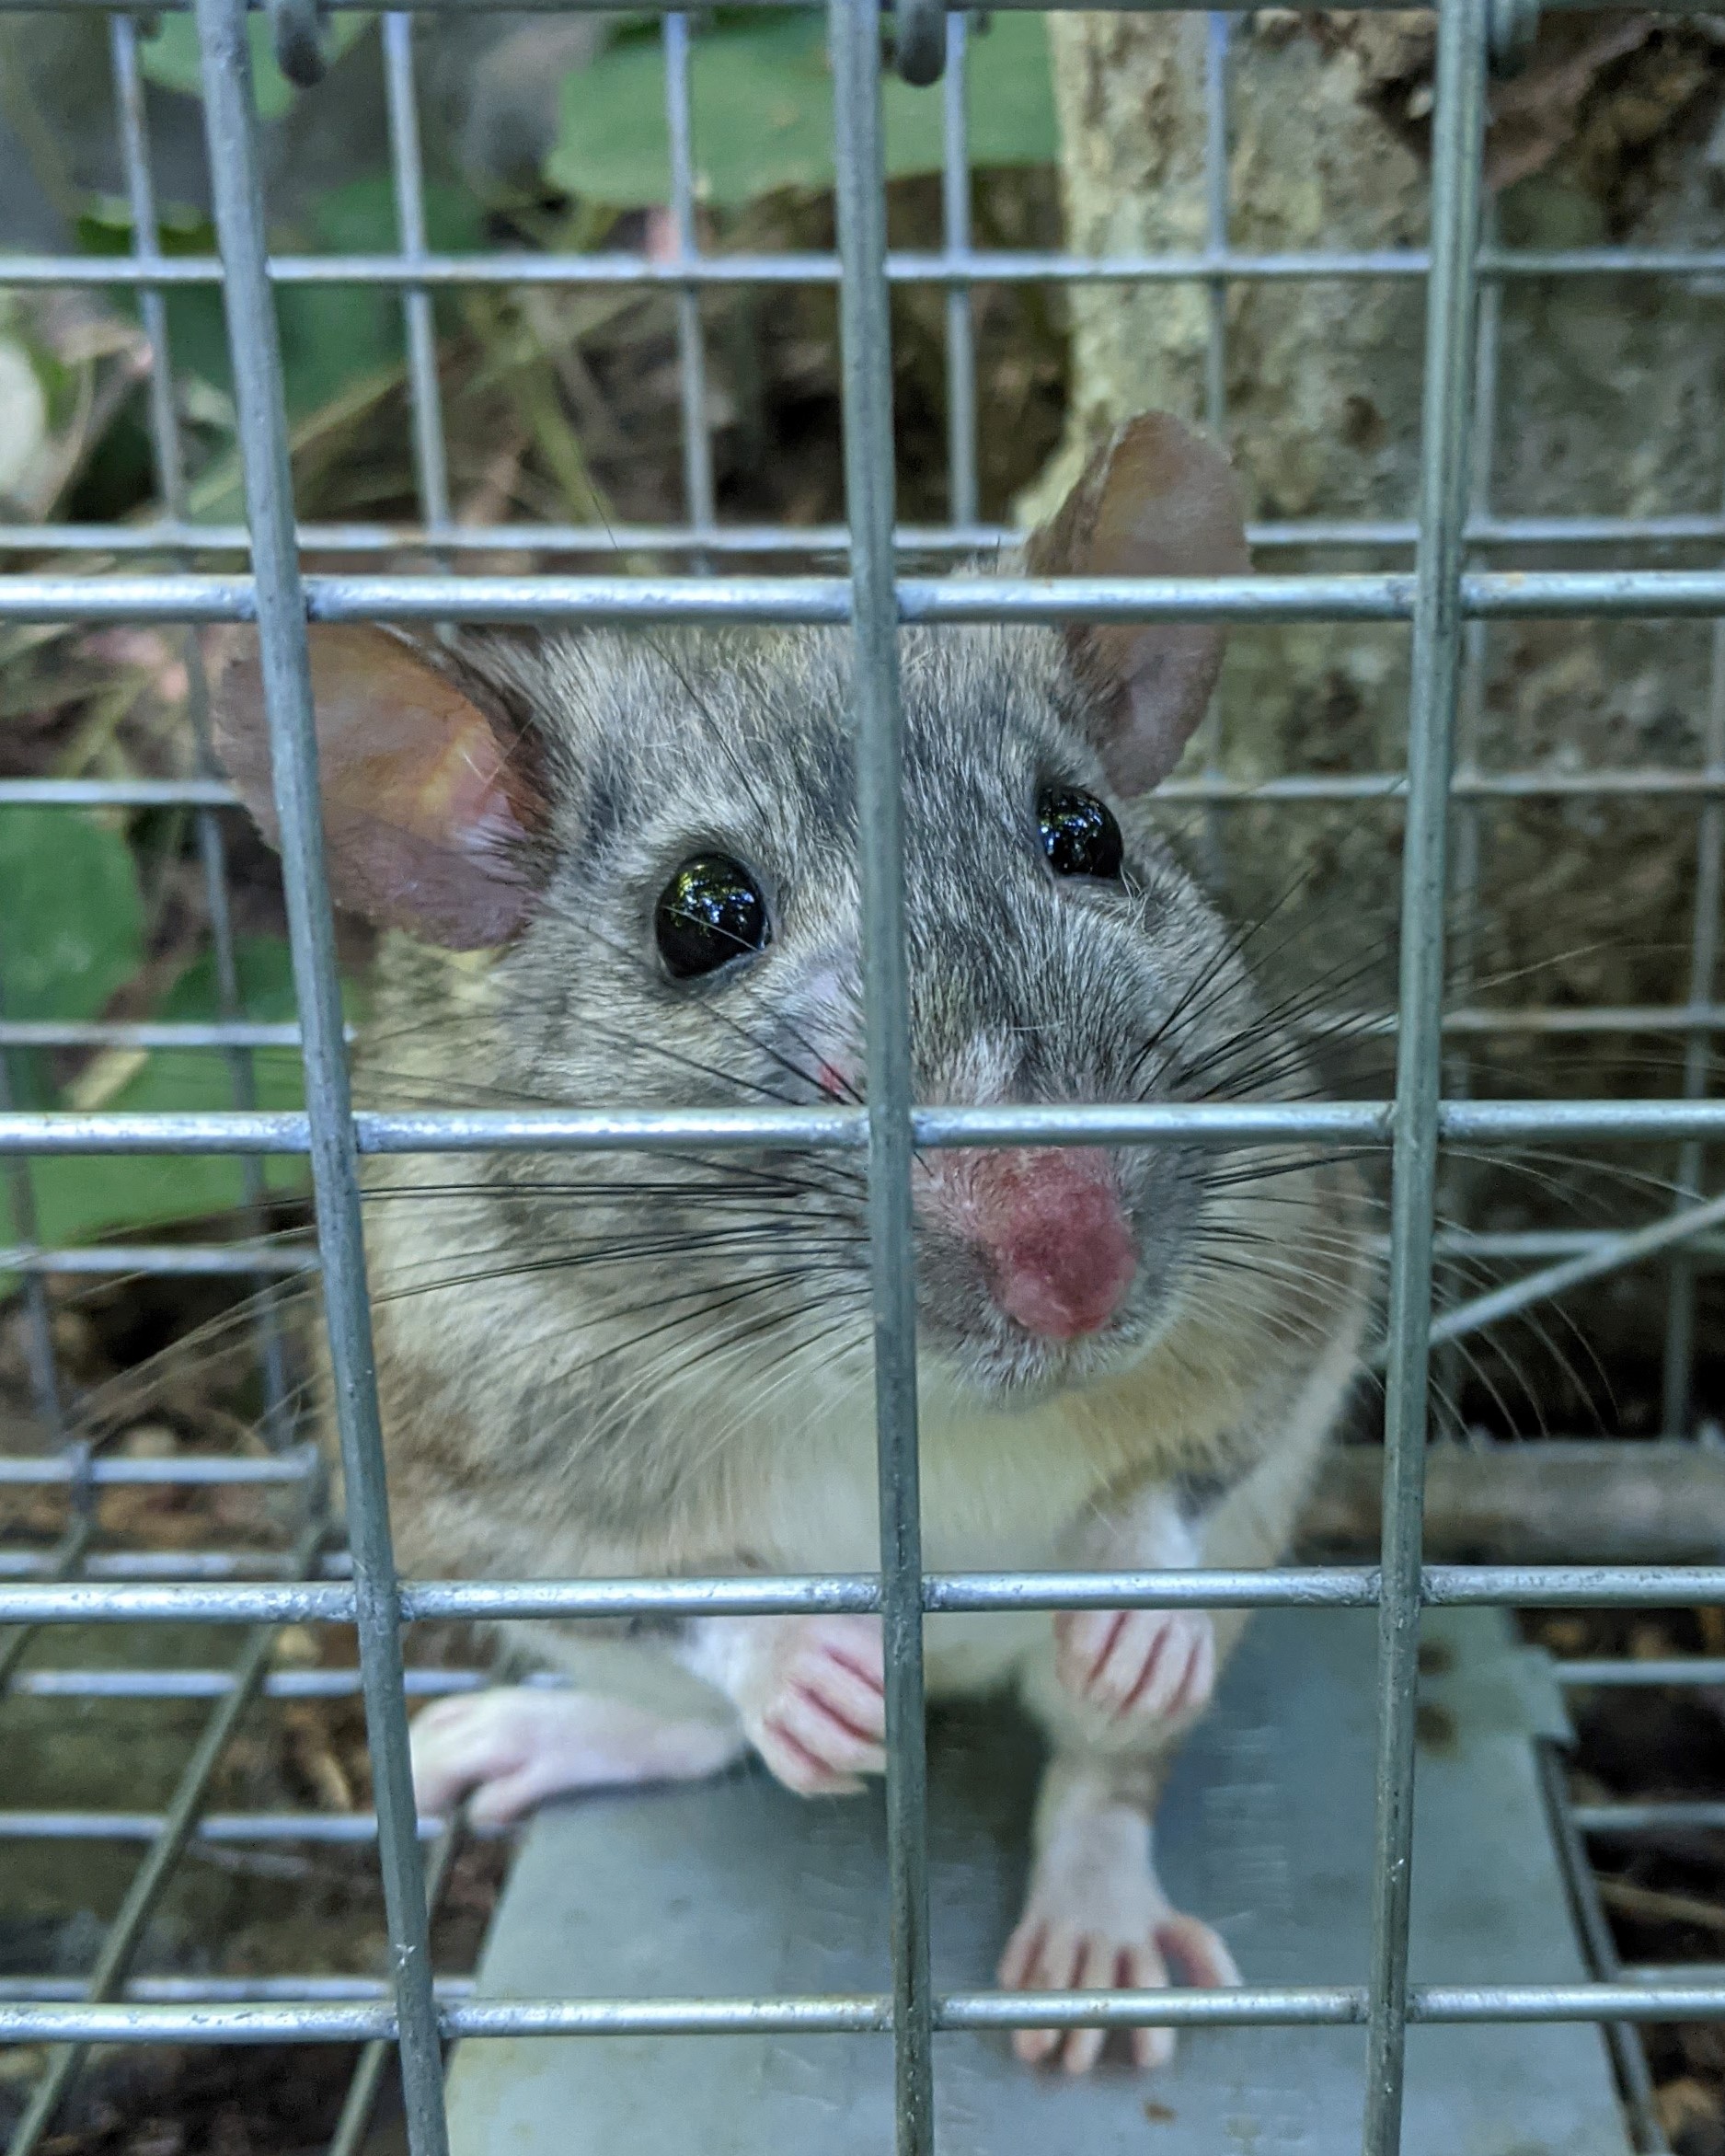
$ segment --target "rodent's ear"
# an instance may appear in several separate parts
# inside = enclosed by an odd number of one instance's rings
[[[1056,515],[1027,544],[1026,567],[1033,577],[1235,575],[1250,567],[1237,485],[1225,455],[1171,415],[1153,412],[1126,422],[1094,455]],[[1096,701],[1091,736],[1112,781],[1128,795],[1152,788],[1172,769],[1207,707],[1226,640],[1221,626],[1189,621],[1137,624],[1077,624],[1066,631],[1069,650],[1082,683]]]
[[[382,628],[312,627],[309,642],[327,856],[332,897],[338,905],[454,950],[505,943],[524,923],[535,897],[529,836],[537,820],[534,790],[514,743],[428,651]],[[249,629],[224,632],[210,643],[215,743],[227,772],[268,841],[279,846],[258,637]]]

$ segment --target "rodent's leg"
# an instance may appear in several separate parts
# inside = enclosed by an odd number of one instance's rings
[[[749,1739],[780,1782],[802,1794],[856,1793],[864,1775],[885,1771],[884,1686],[880,1623],[874,1616],[831,1614],[805,1618],[775,1616],[704,1619],[692,1625],[676,1651],[678,1659],[731,1700]]]
[[[1208,1612],[1185,1609],[1098,1609],[1058,1612],[1054,1621],[1054,1672],[1064,1691],[1107,1724],[1127,1734],[1132,1724],[1161,1725],[1192,1718],[1207,1704],[1213,1689],[1218,1664],[1215,1623]],[[1155,1486],[1143,1492],[1086,1537],[1079,1562],[1098,1569],[1167,1569],[1197,1565],[1202,1554],[1199,1538],[1171,1491]]]
[[[1002,1957],[997,1979],[1008,1990],[1158,1989],[1173,1982],[1211,1989],[1241,1981],[1228,1949],[1210,1926],[1174,1908],[1161,1887],[1153,1864],[1151,1816],[1158,1775],[1155,1761],[1058,1754],[1047,1770],[1038,1805],[1032,1872],[1025,1909]],[[1013,2049],[1027,2063],[1057,2062],[1069,2073],[1086,2072],[1099,2058],[1109,2032],[1096,2029],[1016,2031]],[[1174,2054],[1173,2030],[1139,2026],[1130,2032],[1132,2057],[1141,2069],[1165,2065]]]
[[[416,1803],[420,1813],[443,1814],[465,1794],[470,1797],[469,1816],[476,1825],[502,1825],[518,1818],[548,1797],[572,1791],[646,1781],[703,1778],[729,1765],[742,1750],[742,1735],[733,1723],[708,1717],[673,1718],[605,1693],[506,1686],[436,1701],[413,1720],[409,1734]]]

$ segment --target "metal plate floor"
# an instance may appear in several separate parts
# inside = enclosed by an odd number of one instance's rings
[[[717,1783],[574,1801],[546,1809],[526,1832],[480,1966],[478,1990],[491,1996],[858,1991],[886,1986],[884,1832],[878,1796],[810,1804],[752,1770]],[[1228,1671],[1218,1704],[1181,1758],[1158,1821],[1158,1860],[1170,1895],[1219,1926],[1249,1983],[1362,1983],[1369,1926],[1374,1623],[1371,1612],[1326,1610],[1260,1616]],[[458,2046],[448,2079],[453,2156],[891,2156],[891,2040],[844,2035],[500,2038]],[[1534,1740],[1561,1732],[1560,1707],[1539,1656],[1516,1645],[1500,1611],[1428,1612],[1420,1712],[1412,1971],[1423,1982],[1577,1981],[1586,1976],[1537,1785]],[[999,2035],[951,2034],[937,2038],[937,2127],[939,2156],[1351,2156],[1359,2148],[1364,2033],[1354,2028],[1235,2028],[1187,2033],[1172,2068],[1151,2077],[1108,2066],[1082,2081],[1019,2069]],[[1564,2024],[1410,2030],[1404,2156],[1627,2156],[1628,2146],[1600,2031]],[[931,1725],[930,1834],[934,1973],[940,1989],[985,1988],[1015,1915],[1038,1754],[1029,1732],[1008,1717],[967,1710]]]

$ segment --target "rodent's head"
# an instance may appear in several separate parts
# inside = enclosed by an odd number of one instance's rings
[[[451,1100],[470,1099],[476,1054],[490,1100],[591,1104],[856,1101],[864,1090],[850,640],[846,632],[463,635],[445,649],[369,628],[311,631],[330,877],[337,900],[433,945],[486,950],[483,1045],[452,1007],[425,1013],[443,1032]],[[923,1101],[1108,1101],[1218,1090],[1262,1056],[1262,1028],[1230,939],[1134,807],[1174,764],[1205,707],[1221,655],[1221,630],[1196,624],[1049,628],[986,626],[905,631],[900,646],[906,725],[907,904],[914,1093]],[[1179,1148],[935,1151],[914,1170],[924,1335],[960,1379],[992,1395],[1081,1378],[1142,1354],[1202,1274],[1207,1164]],[[728,1339],[755,1326],[771,1355],[776,1306],[810,1343],[830,1319],[865,1338],[867,1257],[859,1165],[833,1156],[759,1161],[639,1158],[581,1163],[581,1198],[559,1201],[541,1161],[488,1164],[524,1261],[546,1272],[569,1251],[569,1292],[592,1309],[601,1254],[639,1310],[712,1287],[699,1321]],[[1247,561],[1236,490],[1223,456],[1169,418],[1127,426],[1094,459],[1054,523],[1028,542],[1025,565],[1037,575],[1233,573]],[[220,743],[231,774],[267,833],[273,828],[256,649],[235,648],[218,677]]]

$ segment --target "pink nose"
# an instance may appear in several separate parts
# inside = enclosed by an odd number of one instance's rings
[[[978,1159],[970,1180],[967,1225],[982,1256],[995,1300],[1004,1311],[1032,1334],[1062,1343],[1098,1331],[1117,1310],[1136,1270],[1136,1252],[1107,1162],[1100,1156],[1071,1147],[1017,1153],[1004,1151]]]

